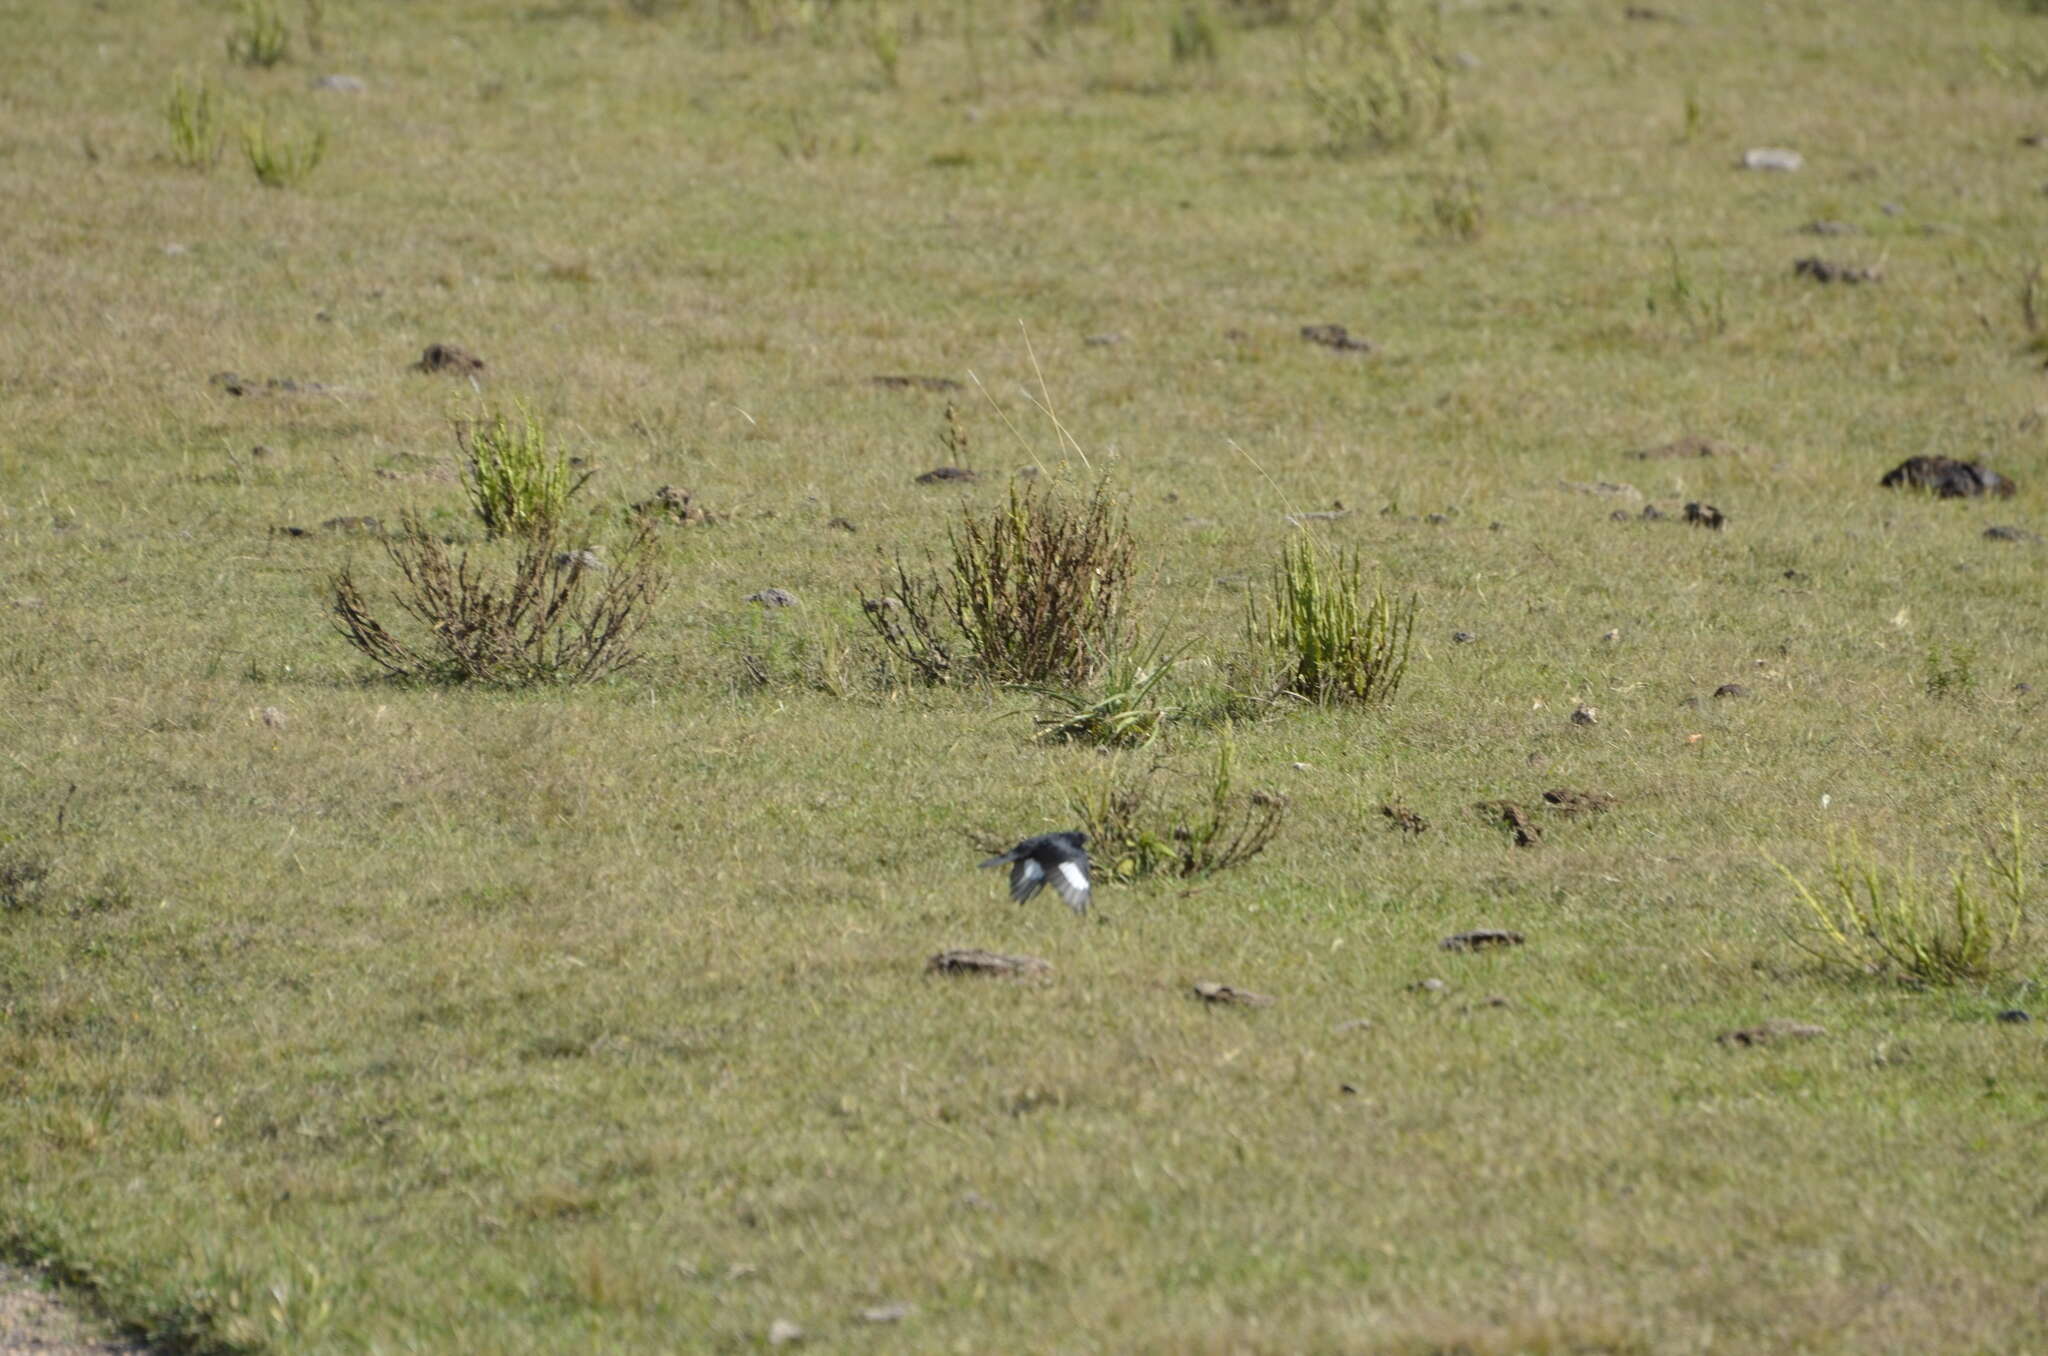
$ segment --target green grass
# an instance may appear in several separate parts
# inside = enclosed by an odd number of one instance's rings
[[[291,1351],[754,1350],[782,1317],[834,1350],[2027,1351],[2045,1346],[2039,899],[2003,977],[1924,989],[1820,966],[1796,944],[1806,910],[1769,863],[1820,879],[1832,833],[1941,878],[2019,803],[2038,854],[2048,549],[1981,537],[1993,522],[2043,531],[2042,380],[2014,288],[2040,254],[2039,93],[1982,56],[2048,48],[2048,20],[2004,0],[1779,7],[1687,0],[1681,26],[1590,3],[1444,7],[1452,127],[1341,157],[1305,91],[1302,29],[1219,3],[1215,63],[1174,63],[1169,29],[1186,6],[647,4],[326,6],[319,39],[271,69],[225,59],[219,4],[2,11],[12,266],[0,274],[0,620],[0,1238],[127,1323],[195,1347]],[[1287,796],[1286,826],[1255,860],[1214,876],[1103,886],[1086,922],[973,869],[984,844],[1065,827],[1103,752],[1044,740],[1015,691],[883,682],[857,591],[1008,502],[1013,472],[1080,449],[1126,493],[1139,570],[1128,622],[1174,657],[1176,693],[1224,693],[1245,656],[1244,614],[1298,516],[1419,609],[1408,673],[1389,703],[1236,714],[1234,784]],[[464,344],[595,472],[576,506],[613,516],[675,484],[715,519],[661,526],[666,590],[633,670],[588,688],[509,691],[391,685],[328,625],[334,572],[382,569],[377,542],[324,522],[363,515],[474,535],[445,416],[467,385],[408,369],[428,342]],[[336,151],[289,194],[171,163],[163,95],[181,70],[236,108],[293,107]],[[1920,452],[1989,458],[2021,491],[1990,505],[1881,492],[1879,474]],[[1199,805],[1225,729],[1190,717],[1126,760],[1166,759],[1162,795]],[[927,978],[924,959],[950,945],[1044,956],[1046,983]],[[1484,184],[1484,229],[1447,248],[1432,203],[1449,183]],[[1649,520],[1600,481],[1725,511],[1725,532]],[[923,487],[949,400],[978,482]],[[1731,1051],[1713,1038],[1778,1017],[1826,1027],[1815,1041]],[[1879,284],[1822,288],[1790,273],[1806,253],[1884,268]],[[1523,931],[1525,947],[1456,956],[1439,939],[1479,926]],[[1630,460],[1684,433],[1746,449],[1741,457]],[[1560,785],[1614,794],[1607,814],[1567,819],[1539,799]],[[1506,798],[1544,829],[1526,849],[1472,806]],[[1742,150],[1782,144],[1807,156],[1800,174],[1743,173]],[[1275,996],[1259,1010],[1196,1002],[1205,979]],[[1297,335],[1342,322],[1377,351],[1340,354]],[[961,382],[951,395],[870,382],[912,372]],[[1390,799],[1431,821],[1414,837],[1385,829]],[[326,70],[360,74],[363,94],[307,90]],[[897,1327],[854,1317],[891,1300],[916,1306]],[[1863,231],[1821,241],[1793,233],[1817,218]]]

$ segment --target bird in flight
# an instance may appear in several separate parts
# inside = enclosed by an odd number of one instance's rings
[[[1085,849],[1087,835],[1079,830],[1031,837],[1009,851],[980,863],[982,869],[1010,864],[1010,894],[1019,904],[1027,901],[1049,881],[1062,899],[1078,914],[1086,914],[1091,898],[1089,859]]]

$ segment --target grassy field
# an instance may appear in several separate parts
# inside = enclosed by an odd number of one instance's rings
[[[2048,292],[2048,17],[2004,0],[1448,4],[1375,43],[1358,6],[1150,3],[289,3],[280,60],[253,62],[251,12],[217,3],[0,8],[0,176],[9,210],[0,401],[0,1253],[49,1266],[131,1330],[190,1351],[730,1351],[784,1343],[871,1351],[2014,1352],[2048,1350],[2048,1015],[2038,917],[1984,973],[1951,983],[1831,965],[1796,892],[1841,844],[1938,884],[2018,809],[2035,875],[2043,842]],[[489,555],[458,479],[453,418],[523,402],[593,476],[571,509],[575,544],[621,550],[625,507],[674,484],[716,518],[661,529],[667,583],[633,669],[599,684],[514,689],[388,682],[332,629],[336,570],[389,597],[384,551],[329,520],[406,513]],[[1003,501],[1022,466],[1049,497],[1108,473],[1139,545],[1138,627],[1180,660],[1160,695],[1202,713],[1123,759],[1034,739],[1032,692],[884,676],[859,598]],[[1161,793],[1197,798],[1226,739],[1240,785],[1287,798],[1273,846],[1231,872],[1099,887],[1095,914],[1007,902],[984,851],[1074,822],[1074,797],[1158,760]],[[1368,708],[1245,701],[1246,606],[1303,531],[1419,606],[1410,669],[1393,701]],[[2019,483],[2012,500],[1934,500],[1876,484],[1917,454],[1981,458]],[[928,977],[926,958],[957,945],[1043,957],[1040,980]],[[225,153],[179,165],[166,108],[177,87],[211,98]],[[325,152],[296,183],[259,183],[241,129],[266,119],[272,144]],[[408,370],[435,341],[482,355],[478,380]],[[1440,939],[1482,927],[1520,930],[1525,946],[1456,955]],[[1825,1030],[1752,1048],[1716,1039],[1775,1019]],[[1567,818],[1540,799],[1558,787],[1614,796],[1606,813]],[[1863,285],[1794,276],[1804,256],[1882,272]],[[1726,513],[1721,532],[1640,514],[1692,500]],[[1543,839],[1521,848],[1485,802],[1524,805]],[[1720,456],[1632,459],[1684,435],[1714,440]],[[1271,996],[1261,1008],[1198,1001],[1204,980]],[[1741,169],[1755,147],[1798,149],[1797,173]],[[1371,341],[1368,354],[1303,341],[1324,322]],[[970,484],[915,483],[943,462],[980,472]]]

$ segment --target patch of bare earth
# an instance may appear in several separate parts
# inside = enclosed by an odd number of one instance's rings
[[[0,1356],[13,1356],[17,1353],[36,1353],[40,1356],[142,1356],[149,1348],[104,1336],[100,1330],[52,1298],[29,1272],[0,1264]]]

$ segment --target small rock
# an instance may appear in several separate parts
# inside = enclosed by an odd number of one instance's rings
[[[1751,148],[1744,153],[1741,163],[1743,169],[1778,172],[1796,172],[1803,168],[1804,158],[1798,151],[1782,148]]]
[[[1692,525],[1718,531],[1724,528],[1726,520],[1725,515],[1717,507],[1699,502],[1688,502],[1684,507],[1684,521]]]
[[[1441,949],[1454,952],[1468,952],[1524,945],[1525,941],[1524,933],[1499,929],[1480,929],[1457,934],[1443,939],[1439,944]]]
[[[2022,543],[2040,543],[2043,539],[2039,534],[2011,525],[1995,525],[1985,529],[1982,535],[1988,540]]]
[[[942,393],[957,392],[963,389],[961,383],[953,379],[936,376],[911,374],[907,375],[879,375],[870,378],[871,384],[888,389],[914,389],[932,393]]]
[[[945,950],[933,956],[926,964],[926,972],[950,975],[986,975],[1029,976],[1050,974],[1052,968],[1049,962],[1033,956],[1011,956],[973,948]]]
[[[2014,1008],[2001,1011],[1996,1016],[1997,1022],[2009,1024],[2018,1024],[2029,1023],[2032,1019],[2030,1013],[2023,1009]]]
[[[348,74],[329,74],[318,78],[312,82],[312,87],[317,90],[345,93],[364,93],[367,89],[367,83],[359,77]]]
[[[804,1330],[796,1323],[785,1318],[777,1318],[771,1324],[768,1331],[768,1341],[771,1346],[782,1346],[803,1342],[805,1335]]]
[[[797,605],[797,598],[793,593],[778,587],[771,587],[749,595],[746,600],[766,607],[781,608]]]
[[[1618,643],[1621,637],[1621,631],[1617,628],[1613,628],[1603,633],[1601,637],[1602,641],[1609,644]]]
[[[1793,269],[1794,275],[1808,277],[1823,284],[1836,283],[1857,284],[1874,282],[1882,280],[1882,271],[1874,267],[1858,267],[1841,264],[1816,257],[1806,257],[1794,261]]]
[[[1787,1041],[1816,1039],[1826,1034],[1825,1027],[1782,1019],[1773,1019],[1759,1026],[1726,1032],[1716,1038],[1718,1042],[1731,1048],[1761,1046]]]
[[[1369,1018],[1355,1018],[1338,1023],[1332,1029],[1333,1033],[1340,1034],[1373,1030],[1375,1023]]]
[[[1598,709],[1581,703],[1572,713],[1570,719],[1573,724],[1581,726],[1592,726],[1598,723]]]
[[[1450,639],[1455,644],[1466,644],[1474,642],[1477,638],[1475,634],[1468,631],[1459,630],[1452,633]]]
[[[1370,341],[1350,334],[1344,325],[1327,323],[1306,325],[1301,328],[1300,335],[1304,340],[1340,351],[1366,353],[1373,352],[1375,347]]]
[[[1422,993],[1441,993],[1446,991],[1448,987],[1445,981],[1434,977],[1421,980],[1407,986],[1407,991]]]
[[[260,711],[260,719],[265,726],[272,729],[283,729],[288,723],[288,719],[280,709],[274,706],[267,706]]]
[[[1914,456],[1889,471],[1880,480],[1881,487],[1918,489],[1931,492],[1941,498],[1982,496],[2011,497],[2017,489],[2011,480],[1977,462],[1966,462],[1943,456]]]
[[[1749,696],[1749,690],[1741,684],[1732,682],[1719,685],[1712,694],[1715,699],[1737,699]]]
[[[252,459],[259,460],[265,460],[277,455],[268,445],[253,445],[250,452]]]
[[[162,253],[168,257],[177,257],[189,253],[189,247],[182,243],[172,242],[162,246]]]
[[[418,361],[412,365],[414,370],[424,373],[448,373],[456,375],[472,375],[483,371],[486,365],[482,359],[457,345],[445,343],[433,343],[426,347]]]
[[[947,465],[934,468],[915,477],[916,483],[923,485],[954,482],[970,482],[978,478],[976,473],[965,468]]]
[[[903,610],[905,605],[899,598],[888,595],[875,598],[864,598],[862,604],[864,612],[873,615],[882,615]]]
[[[1207,1003],[1259,1007],[1271,1006],[1275,1001],[1272,997],[1255,993],[1226,984],[1212,981],[1197,982],[1193,987],[1194,995]]]
[[[607,572],[608,568],[594,552],[587,548],[559,553],[554,558],[554,566],[559,570]]]
[[[907,1303],[897,1302],[862,1309],[857,1314],[862,1322],[873,1324],[886,1324],[900,1322],[914,1312],[913,1307]]]

